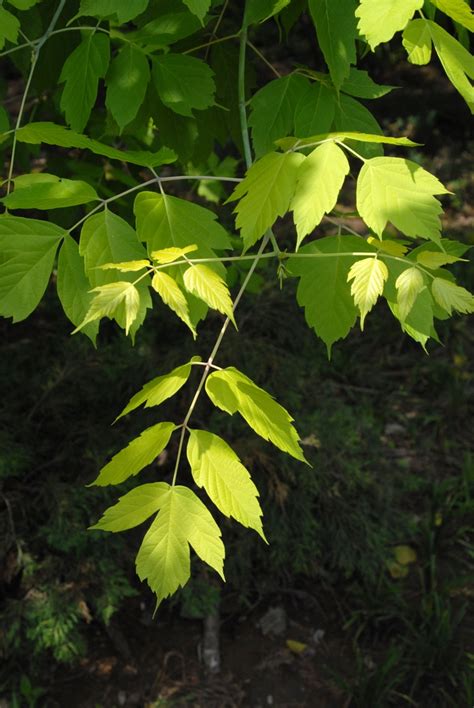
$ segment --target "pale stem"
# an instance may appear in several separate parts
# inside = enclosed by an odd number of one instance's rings
[[[266,58],[263,54],[254,44],[247,40],[248,45],[255,53],[261,60],[274,74],[277,78],[281,78],[281,74],[278,71]]]

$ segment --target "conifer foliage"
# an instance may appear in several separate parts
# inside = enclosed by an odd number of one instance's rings
[[[156,594],[158,604],[189,580],[191,549],[223,578],[225,550],[217,520],[220,513],[265,537],[258,492],[247,469],[227,441],[211,431],[196,429],[192,417],[198,398],[205,395],[223,414],[239,414],[254,432],[301,463],[306,463],[292,416],[267,391],[231,365],[221,369],[215,360],[229,324],[239,327],[238,304],[262,259],[275,261],[275,277],[296,278],[298,300],[308,324],[330,349],[359,322],[361,329],[376,303],[385,298],[402,331],[426,348],[429,337],[437,339],[435,320],[474,312],[474,296],[458,284],[448,267],[463,257],[466,247],[442,235],[442,196],[448,192],[441,182],[402,152],[415,144],[406,137],[385,136],[367,104],[390,91],[357,65],[363,56],[389,41],[401,43],[410,63],[421,65],[437,59],[469,110],[474,113],[474,59],[467,49],[474,19],[466,0],[204,0],[59,0],[6,0],[0,4],[0,58],[4,67],[14,66],[24,75],[23,96],[16,112],[0,108],[0,145],[6,166],[0,220],[0,314],[17,322],[26,319],[40,303],[54,270],[57,294],[72,328],[96,342],[102,319],[111,319],[133,339],[156,301],[163,301],[196,339],[196,357],[146,383],[124,408],[119,418],[142,406],[157,407],[189,384],[193,368],[202,374],[183,421],[164,421],[159,418],[112,458],[99,473],[95,485],[119,485],[151,464],[175,437],[178,450],[172,479],[136,486],[105,512],[94,528],[118,533],[152,519],[136,557],[137,573]],[[325,62],[308,67],[293,63],[282,76],[255,45],[265,23],[276,23],[284,39],[304,14],[313,24],[312,40]],[[351,229],[336,210],[346,180],[355,180],[355,204],[345,204],[366,224],[362,233]],[[224,321],[212,352],[207,356],[199,349],[199,332],[210,309]],[[291,251],[279,249],[278,220],[288,214],[296,229]],[[227,287],[227,266],[240,260],[250,265],[239,291]],[[184,199],[168,192],[167,187],[178,182],[196,184],[198,198]],[[270,78],[251,93],[247,71],[256,61]],[[337,227],[333,236],[319,229],[327,223]],[[29,173],[21,174],[27,156],[33,167]],[[236,226],[228,229],[232,209]]]

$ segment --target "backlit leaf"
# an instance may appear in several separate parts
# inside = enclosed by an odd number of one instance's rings
[[[456,22],[464,26],[472,32],[474,32],[474,16],[469,4],[466,0],[431,0],[436,7],[449,16]]]
[[[78,244],[70,235],[66,235],[59,253],[57,277],[57,285],[58,295],[65,313],[74,326],[78,326],[84,319],[89,309],[93,297],[90,292],[90,284],[85,274],[84,261],[79,252]],[[95,320],[81,330],[95,343],[100,324]]]
[[[246,250],[256,243],[274,223],[278,217],[283,217],[288,210],[295,190],[298,168],[305,158],[297,153],[282,153],[270,152],[251,166],[242,182],[236,187],[229,200],[240,200],[234,211],[237,213],[236,224],[240,229]]]
[[[460,260],[457,256],[447,253],[424,250],[418,254],[416,259],[418,263],[430,269],[437,269],[445,265],[454,263]]]
[[[181,290],[179,286],[173,278],[164,272],[159,271],[154,274],[152,281],[152,287],[158,293],[165,304],[188,326],[192,333],[194,338],[196,338],[196,331],[190,319],[188,303],[184,294]]]
[[[120,498],[118,502],[113,506],[108,508],[98,523],[90,528],[94,529],[113,532],[118,532],[130,529],[139,525],[145,521],[161,507],[163,499],[168,491],[168,485],[163,482],[145,484],[135,488]]]
[[[290,0],[247,0],[247,12],[246,19],[248,24],[254,24],[268,19],[278,13],[290,3]]]
[[[387,94],[393,90],[394,86],[380,85],[374,82],[366,71],[351,67],[350,72],[348,77],[341,86],[341,91],[357,98],[370,99],[377,99]]]
[[[0,6],[0,50],[4,48],[5,42],[8,41],[14,44],[17,44],[17,39],[20,28],[20,23],[18,19],[1,5]]]
[[[65,114],[67,123],[76,131],[81,132],[86,125],[97,96],[99,79],[104,78],[108,67],[110,55],[110,46],[109,37],[103,33],[86,32],[79,46],[69,55],[64,65],[59,79],[60,83],[65,82],[60,104],[62,110]]]
[[[114,17],[118,23],[125,24],[136,17],[143,12],[147,7],[149,0],[81,0],[80,11],[79,17],[85,15],[102,18],[109,18]]]
[[[300,98],[294,109],[294,124],[295,134],[301,138],[314,135],[325,133],[330,131],[334,119],[336,103],[336,95],[334,91],[320,82],[315,82],[308,85],[304,93]],[[276,144],[281,144],[279,140]]]
[[[443,278],[437,277],[432,281],[432,293],[435,300],[450,316],[453,310],[462,313],[470,313],[474,312],[474,295],[464,288],[459,286],[452,282]]]
[[[422,274],[417,267],[412,267],[403,271],[398,277],[396,281],[397,295],[397,301],[399,309],[399,314],[402,321],[405,321],[415,302],[418,295],[424,286],[424,279]]]
[[[122,272],[136,272],[150,266],[150,261],[144,259],[132,261],[113,263],[106,263],[99,266],[102,270],[118,270]]]
[[[155,251],[151,253],[152,258],[160,264],[164,264],[171,263],[182,258],[185,255],[189,253],[197,250],[197,246],[193,244],[185,247],[180,248],[176,247],[171,247]]]
[[[191,363],[189,362],[174,369],[167,374],[157,377],[145,384],[139,392],[133,396],[127,405],[119,415],[116,420],[136,409],[138,407],[143,404],[147,407],[157,406],[177,393],[187,381],[191,372]]]
[[[372,257],[356,261],[351,267],[348,276],[348,281],[354,280],[351,286],[351,292],[354,298],[354,302],[360,311],[361,330],[363,330],[366,315],[370,312],[379,297],[383,292],[384,284],[388,277],[388,269],[384,262],[378,259]]]
[[[213,72],[207,64],[199,59],[183,54],[175,54],[169,53],[154,58],[152,76],[159,96],[164,105],[182,116],[192,116],[195,109],[202,110],[211,106],[214,102],[215,85],[213,78]]]
[[[206,392],[214,404],[231,415],[238,412],[255,432],[266,440],[272,442],[275,446],[299,460],[305,461],[303,453],[298,443],[298,435],[292,424],[292,416],[267,393],[234,367],[230,367],[214,372],[206,380]]]
[[[360,4],[355,13],[359,19],[358,28],[361,34],[365,36],[372,50],[381,43],[390,41],[395,33],[404,29],[413,16],[415,12],[423,7],[424,0],[361,0]]]
[[[194,480],[199,488],[203,487],[213,502],[224,515],[235,519],[244,526],[255,530],[265,540],[261,521],[262,512],[258,499],[259,494],[248,472],[235,453],[224,440],[212,433],[201,430],[191,430],[187,450],[187,454]]]
[[[121,130],[133,120],[144,100],[150,76],[149,64],[146,55],[132,43],[124,45],[112,62],[106,77],[107,92],[106,97],[106,105]]]
[[[441,27],[433,22],[426,20],[437,53],[441,63],[448,77],[454,86],[464,99],[469,107],[472,113],[474,113],[474,87],[471,82],[474,78],[474,56],[467,50],[453,37]]]
[[[349,163],[342,149],[332,142],[327,142],[318,146],[302,163],[298,169],[296,190],[291,205],[294,215],[294,220],[297,230],[297,250],[305,236],[313,231],[320,222],[325,214],[330,212],[335,206],[342,186],[350,168]]]
[[[205,302],[210,307],[226,315],[235,324],[233,312],[233,305],[231,297],[225,281],[216,273],[205,265],[197,264],[189,267],[184,273],[184,285],[188,291]]]
[[[432,42],[431,33],[429,27],[424,19],[416,19],[409,22],[403,33],[402,43],[407,52],[409,62],[416,65],[427,65],[431,59],[432,51]]]
[[[97,193],[88,183],[78,180],[72,180],[56,178],[56,181],[38,181],[22,188],[16,187],[14,191],[0,200],[8,209],[30,209],[47,210],[74,206],[100,200]]]
[[[342,132],[332,132],[310,136],[302,138],[294,137],[289,137],[278,140],[276,144],[284,150],[290,150],[296,147],[311,147],[315,144],[325,142],[331,140],[341,142],[345,142],[349,141],[379,144],[386,144],[409,147],[418,145],[406,137],[394,138],[386,136],[355,132],[344,131]]]
[[[401,158],[379,157],[365,162],[359,174],[357,185],[357,207],[361,216],[369,227],[381,238],[388,221],[408,236],[439,240],[441,227],[439,216],[442,212],[441,204],[433,195],[448,193],[439,180],[415,163]]]
[[[124,325],[125,333],[128,334],[132,325],[137,318],[140,306],[140,296],[136,287],[132,283],[120,281],[97,287],[90,291],[97,294],[92,299],[90,307],[82,323],[72,332],[75,333],[83,328],[87,324],[103,317],[114,318],[119,317],[124,320]]]
[[[121,483],[130,477],[134,476],[154,461],[166,447],[173,432],[178,427],[172,422],[162,422],[145,430],[118,453],[101,470],[93,485],[102,486]]]

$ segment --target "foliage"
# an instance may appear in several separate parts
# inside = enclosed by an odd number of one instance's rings
[[[378,299],[384,297],[403,331],[426,348],[429,338],[438,339],[434,321],[474,311],[474,295],[456,283],[453,272],[444,268],[462,257],[465,248],[455,241],[441,237],[442,202],[436,197],[449,193],[439,180],[411,159],[384,155],[384,144],[393,149],[414,146],[409,139],[385,136],[372,114],[358,99],[379,97],[388,91],[355,66],[359,57],[403,31],[402,42],[412,63],[428,63],[432,44],[448,77],[472,111],[474,60],[462,43],[437,22],[449,18],[471,30],[472,16],[465,2],[408,0],[349,0],[336,4],[323,0],[295,3],[294,22],[308,10],[329,73],[298,65],[287,77],[277,76],[249,98],[246,51],[263,22],[281,22],[294,3],[278,1],[241,3],[191,0],[182,3],[136,0],[123,9],[121,1],[82,2],[75,9],[64,1],[1,7],[4,57],[22,69],[25,85],[14,128],[3,132],[1,145],[11,152],[0,224],[0,314],[21,322],[37,307],[47,287],[56,260],[58,294],[67,318],[95,344],[101,319],[112,319],[133,339],[152,308],[155,291],[195,336],[199,324],[212,309],[227,316],[208,359],[181,364],[181,372],[204,366],[183,422],[156,422],[110,461],[96,479],[98,486],[121,483],[153,462],[177,432],[178,448],[171,484],[162,481],[136,486],[107,511],[95,527],[113,532],[135,527],[156,513],[137,555],[137,573],[156,593],[158,603],[184,585],[190,576],[190,548],[222,576],[225,552],[219,528],[207,507],[191,488],[176,484],[186,440],[193,477],[225,516],[232,516],[264,537],[258,495],[247,471],[223,438],[189,425],[203,389],[216,409],[239,414],[256,433],[300,461],[305,459],[292,417],[271,395],[234,366],[216,367],[215,360],[230,323],[239,326],[235,311],[255,271],[267,258],[277,262],[277,278],[299,277],[298,296],[308,323],[329,348],[348,333],[359,317],[361,330]],[[169,183],[183,181],[236,183],[226,202],[235,202],[237,236],[231,238],[212,210],[166,192]],[[16,176],[16,154],[25,143],[48,163],[50,151],[40,145],[91,152],[95,157],[78,167],[73,160],[68,177],[39,170]],[[147,383],[128,405],[123,414],[144,403],[156,406],[178,391],[188,378],[173,371]],[[355,215],[365,223],[362,236],[334,211],[348,176],[355,176]],[[215,155],[241,150],[247,170],[244,178],[217,174]],[[272,230],[277,220],[291,212],[297,235],[294,250],[282,250]],[[251,266],[233,300],[227,284],[228,264],[247,263]],[[27,98],[43,84],[51,95],[26,122]],[[337,225],[337,234],[319,238],[322,221]],[[121,171],[98,157],[122,161]],[[251,146],[247,120],[247,97],[250,103]],[[239,54],[226,46],[239,39]],[[53,73],[45,55],[54,51]],[[219,36],[222,25],[228,25],[229,36]],[[222,221],[230,228],[230,216],[223,211]],[[19,45],[20,29],[29,42]],[[71,32],[72,46],[60,35]],[[31,50],[29,67],[23,58]]]

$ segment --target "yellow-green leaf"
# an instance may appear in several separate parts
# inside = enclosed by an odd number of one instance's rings
[[[361,0],[360,4],[355,13],[359,19],[358,28],[361,34],[365,36],[372,50],[381,43],[390,41],[396,32],[403,30],[416,11],[422,9],[424,0]]]
[[[173,262],[182,258],[186,254],[197,250],[198,247],[194,244],[181,248],[175,247],[171,247],[153,251],[151,255],[152,259],[156,261],[160,264],[165,264]]]
[[[363,330],[366,315],[370,312],[379,297],[383,292],[385,282],[388,277],[388,269],[384,262],[376,258],[369,257],[358,261],[351,266],[348,276],[348,282],[352,280],[351,291],[356,305],[360,311],[361,330]]]
[[[288,412],[267,393],[234,367],[229,367],[213,373],[206,380],[206,392],[214,404],[231,415],[238,411],[255,432],[266,440],[272,442],[275,446],[299,460],[306,461],[299,445],[299,436],[292,424],[293,419]]]
[[[165,304],[188,326],[192,333],[194,338],[197,336],[196,331],[190,319],[188,304],[185,296],[176,282],[173,278],[164,272],[158,271],[154,275],[152,279],[152,287],[159,295]]]
[[[125,331],[128,335],[130,328],[137,317],[140,306],[140,296],[136,287],[131,283],[123,281],[119,281],[95,288],[90,292],[97,293],[92,301],[88,312],[83,322],[75,329],[73,333],[77,332],[90,322],[104,317],[113,318],[124,314],[125,320]]]
[[[410,312],[415,302],[418,295],[424,286],[424,279],[422,274],[417,267],[412,267],[403,271],[398,277],[395,284],[397,291],[397,301],[399,309],[400,319],[403,323]]]
[[[464,26],[472,32],[474,32],[474,15],[468,3],[464,0],[431,0],[433,4],[450,17],[456,22]]]
[[[417,262],[430,269],[437,269],[445,265],[454,263],[462,259],[454,255],[448,253],[429,251],[422,251],[417,256]]]
[[[427,65],[431,59],[432,49],[432,40],[429,27],[424,19],[416,19],[409,22],[403,33],[402,43],[407,52],[408,61],[416,65]]]
[[[201,264],[197,264],[189,267],[184,274],[184,285],[189,292],[202,300],[210,307],[226,315],[235,324],[232,301],[229,291],[225,282],[218,274],[206,266]]]
[[[291,205],[294,215],[294,220],[297,230],[297,250],[305,236],[313,231],[323,218],[324,214],[328,213],[335,207],[339,193],[350,168],[349,163],[342,149],[333,142],[327,142],[318,146],[301,164],[297,173],[297,186]]]
[[[341,142],[352,141],[379,144],[387,144],[406,147],[416,146],[420,143],[416,143],[405,137],[396,138],[382,135],[353,131],[338,131],[318,134],[307,137],[288,137],[279,139],[274,143],[283,150],[291,150],[297,147],[300,148],[312,146],[318,143],[322,143],[331,140]]]
[[[401,257],[405,255],[408,249],[406,245],[402,242],[396,241],[389,239],[380,240],[371,236],[367,238],[367,242],[378,250],[389,254],[396,257]]]
[[[168,492],[168,485],[162,482],[145,484],[137,487],[121,497],[115,505],[107,509],[98,523],[90,528],[95,529],[113,532],[118,532],[130,529],[142,523],[152,515],[157,512],[161,505],[163,497]]]
[[[102,270],[118,270],[122,272],[134,272],[139,271],[145,268],[150,266],[150,262],[144,259],[142,260],[138,260],[125,262],[113,263],[106,263],[99,266]]]
[[[399,545],[393,548],[395,558],[398,563],[403,566],[409,565],[416,562],[417,558],[417,555],[414,549],[409,546],[405,545]]]
[[[199,487],[203,487],[213,502],[224,515],[235,519],[244,526],[255,530],[265,540],[261,521],[262,512],[258,499],[259,494],[247,470],[242,464],[238,457],[225,441],[216,435],[202,430],[191,430],[187,450],[187,454],[194,480]]]
[[[474,312],[474,295],[464,288],[446,279],[437,277],[432,281],[432,293],[435,300],[439,305],[451,315],[453,310],[466,314]]]
[[[131,441],[127,446],[114,456],[110,462],[103,467],[93,485],[104,486],[112,484],[118,484],[135,475],[154,461],[167,445],[172,433],[178,427],[172,422],[162,422],[143,431],[140,436]]]

